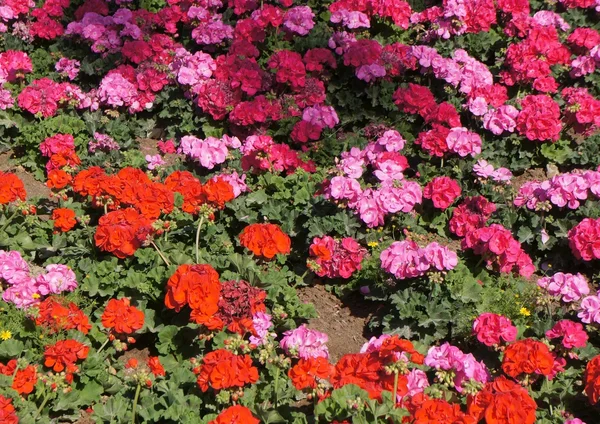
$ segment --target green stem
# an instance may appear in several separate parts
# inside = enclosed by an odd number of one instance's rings
[[[394,381],[394,391],[392,395],[393,402],[393,406],[395,409],[397,402],[397,394],[398,386],[399,374],[398,370],[395,370]]]
[[[18,211],[16,208],[13,213],[7,219],[7,220],[4,225],[0,228],[0,232],[2,232],[5,230],[15,217],[17,215]]]
[[[99,354],[106,346],[110,340],[108,337],[107,340],[102,344],[100,348],[97,352]]]
[[[196,234],[195,245],[196,263],[198,264],[200,263],[199,244],[201,228],[204,221],[204,216],[202,216],[199,221],[199,222]]]
[[[168,267],[172,266],[171,265],[167,258],[164,255],[158,247],[154,242],[155,241],[151,241],[152,246],[153,246],[159,255],[167,266]]]
[[[277,371],[275,376],[274,385],[275,406],[276,409],[278,406],[278,387],[280,370],[278,366],[277,369]]]
[[[107,204],[104,204],[104,214],[106,215],[108,213],[108,209]]]
[[[138,383],[135,394],[133,404],[132,411],[132,415],[131,424],[135,424],[136,410],[140,392],[141,389],[141,385],[142,384]]]
[[[42,403],[39,408],[38,408],[34,417],[34,421],[35,420],[39,417],[40,414],[43,410],[47,403],[50,398],[51,392],[47,392],[44,398]]]

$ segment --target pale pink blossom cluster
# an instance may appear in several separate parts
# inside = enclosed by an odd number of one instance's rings
[[[473,167],[473,171],[476,175],[482,179],[486,180],[490,178],[494,181],[497,182],[510,184],[511,179],[513,178],[513,174],[509,169],[502,167],[495,169],[493,165],[482,159],[480,159]]]
[[[551,26],[559,29],[564,32],[569,30],[571,27],[560,15],[554,12],[546,10],[536,12],[533,16],[533,22],[541,26]]]
[[[88,146],[88,150],[90,153],[94,153],[98,150],[108,152],[115,150],[120,150],[119,144],[111,137],[105,134],[95,132],[93,139],[89,141]]]
[[[287,355],[304,359],[322,357],[329,358],[329,351],[327,346],[328,338],[327,334],[321,332],[316,330],[310,329],[304,324],[297,328],[284,332],[281,340],[280,345]]]
[[[142,31],[134,21],[132,11],[126,8],[120,8],[111,16],[105,16],[92,12],[85,13],[81,20],[69,23],[65,32],[66,35],[77,35],[93,43],[91,48],[94,53],[101,53],[105,54],[118,52],[122,46],[124,37],[129,37],[135,40],[141,39],[143,35]]]
[[[356,37],[351,33],[345,31],[333,33],[328,42],[328,47],[333,50],[334,50],[336,54],[341,55],[345,53],[348,49],[352,43],[356,42]]]
[[[217,67],[216,63],[210,55],[200,51],[192,54],[183,48],[178,48],[175,53],[175,57],[173,61],[170,65],[170,70],[176,75],[177,83],[184,85],[194,86],[210,78]]]
[[[161,167],[165,165],[167,163],[166,162],[159,153],[154,155],[147,155],[146,154],[145,159],[147,162],[147,166],[149,170],[153,170]]]
[[[74,59],[70,59],[63,57],[56,62],[55,66],[55,70],[65,76],[70,80],[74,80],[79,73],[80,69],[80,62]]]
[[[42,296],[50,294],[58,294],[68,291],[73,291],[77,286],[76,276],[70,268],[64,265],[56,264],[46,265],[45,272],[36,276],[31,273],[30,266],[17,251],[7,251],[0,250],[0,280],[4,280],[9,286],[3,293],[3,300],[7,302],[12,303],[19,308],[26,308],[39,302]]]
[[[140,101],[139,94],[136,86],[122,75],[118,72],[112,72],[105,76],[101,82],[97,93],[100,101],[105,104],[114,107],[127,106],[131,112],[140,111],[144,109],[148,109],[152,107],[152,102],[142,103]]]
[[[179,149],[181,153],[185,154],[188,158],[193,160],[198,163],[203,167],[208,169],[212,169],[217,165],[224,163],[227,158],[229,152],[228,147],[228,142],[224,139],[219,139],[215,137],[208,137],[203,140],[193,136],[186,136],[182,137]]]
[[[234,30],[232,26],[224,23],[220,14],[214,14],[206,21],[196,27],[192,32],[192,37],[196,43],[203,45],[214,45],[219,44],[225,40],[233,38]]]
[[[255,346],[259,346],[263,345],[267,342],[270,337],[275,337],[276,333],[268,331],[272,326],[273,328],[272,317],[270,314],[263,312],[256,312],[252,318],[253,326],[255,334],[251,335],[249,339],[250,343]]]
[[[453,381],[455,389],[460,393],[463,391],[465,383],[473,381],[484,384],[490,379],[489,373],[483,361],[478,362],[472,354],[465,354],[459,348],[448,343],[445,343],[440,346],[434,346],[430,348],[425,358],[424,364],[440,371],[453,371],[455,374]]]
[[[587,297],[583,299],[580,305],[580,311],[578,315],[582,322],[587,324],[592,323],[600,324],[600,296],[596,295],[592,295]]]
[[[303,110],[302,120],[308,122],[313,125],[317,126],[321,128],[333,128],[339,123],[339,119],[337,114],[334,108],[330,106],[320,105],[308,107]]]
[[[396,241],[381,253],[380,257],[382,269],[400,279],[414,278],[424,275],[431,270],[445,271],[454,269],[458,262],[458,258],[456,253],[448,248],[437,243],[433,242],[421,249],[413,240]]]
[[[345,9],[341,9],[331,13],[330,21],[333,23],[338,23],[345,27],[349,29],[366,28],[370,28],[370,20],[368,16],[364,13],[359,11],[352,11]]]
[[[222,180],[228,182],[232,186],[234,194],[234,198],[236,198],[243,193],[249,191],[249,189],[245,183],[246,177],[245,173],[240,175],[235,170],[230,173],[225,173],[217,175],[212,178],[213,181]]]
[[[446,139],[446,144],[450,151],[457,153],[460,157],[465,157],[469,155],[473,157],[481,153],[482,142],[480,136],[476,133],[470,131],[464,127],[456,127],[451,129]]]
[[[518,207],[526,206],[528,209],[537,210],[542,202],[545,209],[553,205],[561,208],[566,206],[570,209],[577,209],[580,205],[582,200],[586,200],[590,193],[600,199],[600,172],[588,170],[583,172],[579,171],[555,175],[551,179],[543,181],[531,181],[527,182],[520,188],[518,193],[514,200],[514,205]]]
[[[573,274],[559,272],[550,277],[545,277],[538,279],[537,284],[540,287],[544,289],[552,296],[560,297],[562,301],[568,303],[577,301],[591,292],[586,278],[581,273]]]
[[[513,133],[516,127],[516,119],[519,113],[519,112],[514,106],[508,105],[503,105],[495,109],[490,109],[483,117],[483,127],[496,135],[500,135],[504,132],[508,132]]]
[[[290,9],[285,13],[283,21],[283,27],[289,32],[303,36],[307,35],[314,26],[314,20],[315,15],[310,7],[306,6],[298,6]]]

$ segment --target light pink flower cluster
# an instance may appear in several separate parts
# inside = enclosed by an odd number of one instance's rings
[[[495,109],[489,110],[483,117],[483,127],[496,135],[500,135],[504,132],[514,133],[516,126],[516,119],[519,113],[519,112],[514,106],[508,105],[503,105]]]
[[[347,237],[340,240],[329,236],[315,237],[309,249],[310,257],[308,261],[308,267],[314,270],[317,275],[321,277],[334,278],[350,278],[356,271],[361,269],[361,263],[366,253],[366,249],[362,248],[359,243],[351,237]]]
[[[554,327],[546,332],[547,339],[562,338],[561,343],[563,347],[567,349],[582,348],[586,346],[588,338],[588,335],[584,329],[582,324],[574,322],[570,320],[561,320],[554,325]]]
[[[522,249],[521,245],[512,235],[511,231],[499,224],[493,224],[487,227],[480,228],[466,234],[462,242],[463,249],[472,249],[475,254],[483,256],[488,266],[504,273],[518,272],[521,275],[527,277],[531,276],[535,270],[531,257]]]
[[[315,16],[310,7],[306,6],[298,6],[290,9],[285,13],[283,21],[283,27],[289,32],[303,36],[307,35],[314,26],[314,22],[313,20]]]
[[[581,273],[574,274],[559,272],[550,277],[545,277],[538,279],[537,283],[539,287],[543,288],[552,296],[560,297],[562,301],[568,303],[580,300],[583,297],[590,293],[589,285],[585,277]]]
[[[275,337],[277,333],[269,332],[269,330],[273,325],[272,321],[272,317],[270,314],[263,312],[256,312],[252,318],[253,326],[255,334],[251,335],[249,339],[250,343],[256,346],[260,346],[264,344],[268,341],[269,337]]]
[[[458,258],[455,252],[446,247],[434,242],[421,249],[413,240],[396,241],[389,247],[381,252],[380,258],[382,269],[400,279],[414,278],[424,275],[429,271],[433,269],[440,271],[452,270],[458,264]]]
[[[485,180],[489,178],[496,182],[498,182],[510,184],[511,179],[513,178],[513,174],[509,169],[502,167],[495,169],[493,165],[482,159],[480,159],[473,167],[473,172],[480,178]]]
[[[600,324],[600,296],[596,295],[592,295],[587,297],[583,299],[580,305],[580,311],[578,315],[582,322],[587,324],[592,323]]]
[[[50,294],[59,294],[66,291],[73,291],[77,287],[77,283],[75,275],[71,269],[64,265],[56,264],[48,265],[43,273],[36,276],[32,275],[29,265],[21,256],[19,252],[15,251],[7,252],[0,249],[0,280],[4,280],[9,286],[3,293],[3,300],[7,302],[12,303],[19,308],[26,308],[39,302],[42,296]]]
[[[576,258],[581,260],[588,261],[596,259],[600,259],[600,219],[585,218],[568,232],[569,245]]]
[[[114,107],[118,107],[125,106],[129,108],[131,112],[140,111],[144,109],[148,109],[152,107],[152,102],[141,104],[138,94],[137,86],[131,82],[118,72],[111,72],[102,79],[98,91],[98,96],[100,101],[105,104]]]
[[[176,75],[177,83],[184,85],[194,86],[210,78],[217,67],[216,63],[210,55],[200,51],[192,54],[183,48],[178,48],[175,53],[175,57],[173,61],[170,65],[170,70]]]
[[[194,136],[184,136],[181,140],[179,150],[190,159],[198,163],[203,167],[208,169],[212,169],[217,165],[224,163],[227,158],[229,152],[227,144],[224,140],[213,137],[208,137],[204,140],[198,138]]]
[[[331,12],[330,21],[333,23],[338,23],[345,27],[349,29],[366,28],[370,28],[370,19],[366,14],[359,11],[350,11],[346,9],[339,9],[332,13]]]
[[[304,359],[322,357],[329,358],[329,353],[327,345],[328,339],[327,334],[306,327],[306,323],[297,328],[284,332],[281,340],[280,345],[287,355]]]
[[[147,155],[146,154],[145,159],[147,162],[147,166],[149,170],[153,170],[161,167],[166,164],[166,163],[160,154],[157,154],[153,155]]]
[[[90,153],[94,153],[98,150],[107,152],[120,149],[119,144],[111,137],[105,134],[95,132],[93,139],[89,141],[88,146],[88,150]]]
[[[511,320],[504,316],[492,313],[482,313],[475,320],[473,326],[473,332],[479,341],[487,346],[501,345],[501,341],[508,342],[512,342],[516,340],[517,332],[517,328],[512,324]]]
[[[489,373],[483,361],[478,362],[472,354],[465,354],[459,348],[448,343],[445,343],[440,346],[434,346],[430,348],[425,358],[424,363],[428,366],[440,371],[454,371],[455,375],[453,382],[456,390],[460,393],[462,392],[465,384],[471,381],[485,384],[489,379]]]
[[[302,117],[303,120],[321,128],[333,128],[339,123],[339,119],[336,112],[334,108],[330,106],[320,105],[315,105],[317,106],[308,107],[304,109]]]
[[[59,59],[55,65],[55,70],[65,76],[70,80],[74,80],[77,76],[80,70],[80,61],[73,59],[69,59],[64,57]]]
[[[581,172],[565,173],[556,175],[549,180],[541,181],[528,181],[520,188],[518,193],[514,200],[514,205],[518,207],[526,206],[528,209],[535,210],[542,208],[547,210],[553,205],[561,208],[566,206],[570,209],[577,209],[580,205],[582,200],[587,200],[589,192],[600,199],[600,171],[588,171]]]
[[[216,181],[220,180],[228,182],[231,186],[233,188],[234,198],[236,198],[241,194],[250,190],[245,183],[246,177],[245,173],[240,175],[235,170],[231,173],[215,175],[211,180]]]
[[[451,129],[446,138],[446,143],[449,150],[456,153],[463,158],[470,154],[473,157],[481,153],[482,142],[480,136],[476,133],[470,131],[464,127],[456,127]]]

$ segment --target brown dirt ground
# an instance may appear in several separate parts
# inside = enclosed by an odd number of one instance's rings
[[[154,155],[159,154],[157,142],[162,140],[147,138],[139,138],[137,140],[139,144],[139,149],[143,156],[150,155]],[[165,159],[166,165],[164,166],[170,166],[176,163],[179,155],[173,154],[167,154],[163,156],[164,161]]]
[[[0,171],[15,173],[23,182],[27,193],[27,200],[36,197],[47,198],[51,191],[41,182],[36,180],[33,175],[27,172],[22,166],[14,165],[10,162],[10,158],[11,154],[9,152],[0,154]]]
[[[358,293],[353,293],[342,299],[337,298],[334,294],[328,292],[322,284],[309,287],[300,288],[298,292],[300,299],[305,302],[314,304],[319,317],[309,320],[308,324],[310,328],[326,333],[329,338],[328,344],[330,355],[330,361],[335,362],[342,356],[349,353],[358,353],[361,347],[371,336],[367,328],[367,324],[378,308],[378,304],[366,300]]]
[[[546,171],[541,168],[533,168],[527,170],[522,174],[514,178],[511,184],[517,192],[523,184],[527,182],[536,180],[538,181],[542,181],[547,179]]]

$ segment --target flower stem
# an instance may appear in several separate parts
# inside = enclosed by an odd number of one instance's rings
[[[110,338],[106,338],[108,339],[102,344],[100,348],[97,352],[99,354],[106,346],[110,340]]]
[[[132,411],[132,415],[131,424],[135,424],[136,412],[137,405],[141,388],[141,384],[139,383],[138,383],[135,394],[133,404]]]
[[[151,243],[159,255],[167,266],[168,267],[172,266],[171,265],[170,263],[158,247],[154,242],[153,240]]]
[[[17,215],[18,211],[16,208],[13,213],[8,217],[6,222],[4,224],[0,229],[0,232],[4,231],[12,221],[16,215]]]
[[[196,263],[198,264],[200,263],[199,244],[201,228],[204,221],[204,216],[202,216],[199,221],[199,223],[197,229],[195,243],[195,247]]]
[[[392,395],[393,402],[393,406],[395,409],[397,402],[397,394],[398,386],[399,374],[398,370],[395,370],[394,375],[394,391]]]
[[[47,403],[50,398],[51,392],[47,392],[44,398],[42,403],[39,408],[38,408],[34,417],[34,421],[35,420],[39,417],[40,414],[43,410]]]

